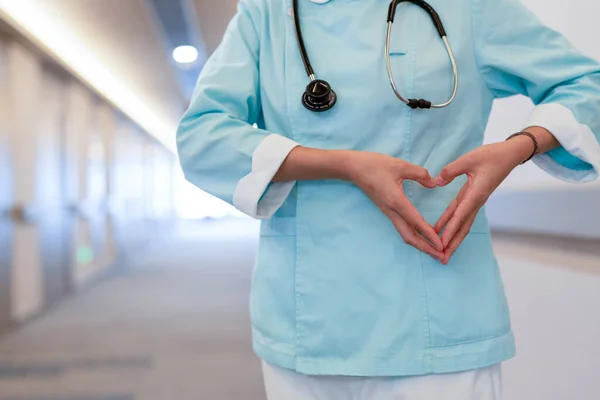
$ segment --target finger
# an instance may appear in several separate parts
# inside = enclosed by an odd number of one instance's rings
[[[436,187],[437,185],[433,179],[432,177],[431,179],[427,180],[417,180],[417,182],[426,188],[432,189]]]
[[[405,242],[410,245],[427,254],[439,261],[443,260],[445,256],[444,252],[442,252],[434,248],[430,243],[417,233],[413,231],[412,235],[407,240],[405,237]]]
[[[423,236],[429,240],[438,251],[443,251],[444,247],[441,239],[431,225],[428,224],[417,210],[406,197],[403,196],[399,199],[397,199],[395,211],[411,226],[413,231],[418,231]]]
[[[439,251],[443,251],[444,247],[441,239],[435,230],[421,217],[416,226],[416,232],[425,238]]]
[[[407,164],[402,171],[402,178],[404,179],[413,180],[418,182],[424,186],[432,188],[436,186],[435,182],[429,173],[427,169],[411,164]]]
[[[469,232],[477,216],[477,212],[473,212],[471,216],[467,220],[461,227],[457,233],[452,239],[447,247],[444,252],[444,258],[442,261],[442,265],[447,265],[450,259],[461,244]]]
[[[390,209],[388,215],[406,244],[410,245],[440,261],[444,258],[445,254],[435,248],[422,237],[417,234],[407,221],[394,211]]]
[[[439,234],[444,227],[449,221],[452,216],[456,210],[460,202],[463,198],[469,184],[465,184],[459,192],[457,196],[444,212],[436,224],[434,230]]]
[[[458,198],[455,198],[450,204],[439,219],[434,227],[434,231],[435,230],[437,234],[439,234],[443,228],[448,222],[449,221],[456,210],[458,206],[459,202]]]
[[[464,199],[460,201],[456,210],[447,225],[442,236],[442,242],[445,248],[461,227],[468,219],[473,212],[479,210],[481,202],[476,196],[470,196],[466,195]]]
[[[451,163],[444,167],[438,176],[435,181],[438,186],[445,186],[451,182],[457,177],[467,173],[469,166],[469,158],[464,156]]]

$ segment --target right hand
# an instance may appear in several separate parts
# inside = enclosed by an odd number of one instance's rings
[[[348,165],[351,181],[361,189],[381,210],[391,221],[405,242],[410,245],[430,255],[437,260],[442,260],[444,257],[442,241],[432,226],[428,224],[406,196],[403,190],[402,184],[404,180],[413,180],[428,188],[433,188],[437,185],[426,169],[397,158],[380,153],[368,152],[354,152],[351,161]]]

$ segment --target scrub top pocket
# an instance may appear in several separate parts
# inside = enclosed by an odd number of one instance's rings
[[[293,354],[295,339],[295,319],[296,309],[294,280],[295,270],[293,266],[295,259],[296,237],[285,232],[281,229],[277,230],[273,229],[270,235],[261,234],[256,264],[253,272],[250,299],[250,310],[254,339],[263,345],[271,347],[284,354]],[[284,225],[292,225],[294,221],[286,221],[289,223]]]
[[[431,347],[442,347],[486,340],[511,333],[508,307],[497,261],[493,253],[491,237],[485,226],[477,226],[485,223],[483,218],[478,220],[446,266],[426,255],[422,255],[423,273],[428,305]]]

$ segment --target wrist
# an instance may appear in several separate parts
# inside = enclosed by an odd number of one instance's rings
[[[540,152],[546,152],[560,146],[560,144],[554,136],[547,129],[540,127],[535,126],[526,128],[523,132],[527,132],[535,137],[538,143]]]
[[[357,168],[357,156],[359,152],[351,150],[330,150],[327,158],[328,158],[329,169],[331,172],[332,178],[340,180],[353,182],[356,178],[359,168]]]
[[[302,180],[312,180],[337,179],[348,180],[348,175],[347,166],[351,164],[348,159],[350,158],[346,151],[328,150],[296,146],[288,155],[273,178],[273,182],[278,182]]]
[[[515,167],[521,164],[529,158],[532,154],[535,149],[535,144],[529,136],[523,135],[519,135],[502,142],[503,146],[506,152],[506,157]]]

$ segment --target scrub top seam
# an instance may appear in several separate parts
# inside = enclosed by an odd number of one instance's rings
[[[408,162],[410,162],[412,155],[412,123],[413,109],[406,106],[407,110],[407,132],[405,136],[405,155],[404,159]],[[412,45],[412,68],[410,82],[408,89],[409,96],[410,98],[414,97],[414,86],[416,66],[416,38],[413,38]],[[410,202],[412,201],[413,193],[413,188],[414,182],[408,180],[406,190],[406,195]]]
[[[425,278],[425,271],[422,252],[417,250],[421,267],[421,275],[423,287],[423,299],[424,313],[423,317],[424,327],[425,353],[423,357],[425,363],[431,362],[432,356],[431,351],[432,353],[431,323],[430,318],[427,292]],[[412,40],[412,69],[409,90],[410,98],[415,97],[414,94],[415,79],[417,59],[417,44],[418,36]],[[407,152],[406,161],[411,162],[412,152],[412,118],[415,110],[411,108],[408,109],[407,123],[408,125],[406,141],[406,146]],[[407,197],[412,203],[415,182],[410,181],[407,190]]]
[[[427,289],[425,277],[425,268],[423,260],[424,255],[423,252],[419,252],[420,256],[421,267],[423,288],[424,298],[424,303],[425,311],[424,318],[426,321],[425,327],[426,335],[426,342],[428,345],[426,353],[423,358],[429,361],[432,357],[432,347],[433,349],[431,334],[431,322],[429,317],[429,313],[428,298]]]
[[[285,27],[284,58],[283,62],[284,74],[284,84],[286,111],[290,128],[290,136],[292,140],[296,140],[295,135],[294,123],[291,111],[289,84],[289,76],[288,59],[290,55],[289,48],[290,24],[294,24],[295,15],[288,15],[287,10],[292,9],[292,2],[288,0],[284,9]],[[300,183],[296,181],[296,189],[295,221],[295,228],[296,232],[295,239],[294,261],[295,259],[293,278],[294,276],[294,337],[292,345],[293,349],[294,364],[296,363],[298,350],[298,345],[299,341],[298,337],[299,333],[298,324],[298,300],[297,277],[299,260],[298,259],[298,238],[300,235],[298,212],[298,208],[300,203],[301,190]]]

